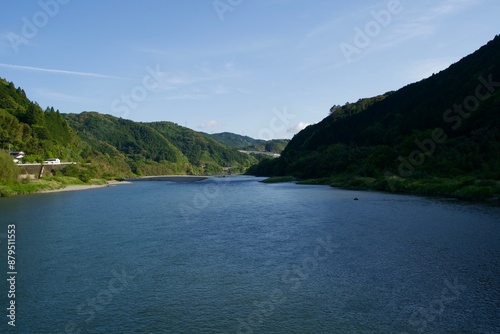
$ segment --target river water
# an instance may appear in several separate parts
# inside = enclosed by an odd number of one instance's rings
[[[10,286],[5,278],[0,281],[1,333],[374,333],[500,333],[500,208],[449,200],[341,190],[323,186],[307,186],[291,184],[263,184],[253,177],[238,176],[212,179],[196,183],[142,182],[83,191],[26,196],[0,200],[0,268],[2,276],[8,278],[7,255],[8,225],[15,225],[15,298],[8,298]],[[15,327],[8,324],[9,304],[15,300]]]

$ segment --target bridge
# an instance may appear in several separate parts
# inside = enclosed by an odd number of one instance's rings
[[[272,152],[256,151],[238,150],[240,153],[251,154],[261,154],[270,156],[274,158],[279,158],[280,156],[280,154]]]

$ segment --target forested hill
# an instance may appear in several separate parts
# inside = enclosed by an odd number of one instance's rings
[[[492,41],[440,73],[387,94],[365,107],[355,104],[354,108],[360,112],[336,117],[336,107],[332,108],[332,113],[318,124],[307,127],[293,138],[279,159],[264,161],[251,170],[253,174],[278,176],[289,175],[304,179],[332,177],[344,175],[352,179],[356,176],[374,179],[375,189],[390,190],[404,189],[405,181],[437,177],[442,178],[469,178],[464,185],[475,186],[478,179],[500,180],[500,36],[496,36]],[[488,192],[498,192],[498,188],[493,187]]]
[[[257,161],[252,157],[240,153],[236,150],[223,145],[214,140],[207,138],[202,134],[170,122],[142,123],[93,112],[85,112],[80,114],[71,114],[63,115],[69,124],[90,148],[89,155],[93,152],[105,153],[104,157],[112,157],[116,160],[125,162],[131,169],[134,174],[141,175],[196,174],[212,174],[221,173],[224,167],[231,167],[234,172],[241,172]],[[103,162],[101,158],[101,163],[108,163],[113,166],[113,161]]]
[[[0,79],[0,149],[25,151],[26,155],[24,162],[40,162],[49,158],[58,158],[64,161],[72,161],[81,162],[77,171],[71,171],[71,175],[85,175],[85,179],[100,177],[106,178],[139,175],[196,174],[210,174],[221,173],[224,167],[231,167],[233,172],[241,172],[257,161],[254,157],[240,153],[236,149],[228,147],[202,134],[169,122],[147,123],[140,123],[94,112],[84,112],[80,114],[62,114],[53,108],[42,109],[38,104],[29,100],[24,91],[5,79]]]
[[[211,170],[215,173],[220,171],[219,167],[238,167],[232,171],[242,171],[248,167],[253,163],[257,163],[255,159],[239,152],[235,148],[223,144],[218,141],[211,138],[207,138],[204,134],[178,125],[173,122],[162,122],[144,123],[158,132],[167,139],[181,151],[194,166],[205,166],[205,169]]]
[[[267,152],[280,153],[284,150],[289,141],[288,139],[277,139],[267,140],[257,139],[228,132],[222,132],[224,133],[208,134],[205,135],[208,136],[216,140],[225,145],[239,149],[246,150],[251,150]]]
[[[26,151],[28,160],[36,160],[41,161],[49,157],[59,157],[62,159],[72,160],[78,157],[81,149],[79,139],[58,111],[53,108],[48,108],[44,110],[36,103],[29,100],[26,96],[25,92],[21,88],[17,88],[13,85],[0,77],[0,149],[6,149],[21,150]]]

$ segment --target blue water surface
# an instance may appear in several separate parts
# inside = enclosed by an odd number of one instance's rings
[[[193,183],[141,182],[97,189],[0,199],[0,270],[7,278],[7,225],[16,225],[16,327],[9,326],[7,315],[9,285],[5,279],[0,282],[0,299],[3,311],[0,333],[388,333],[500,333],[500,208],[451,200],[342,190],[329,187],[287,184],[262,184],[254,177],[234,176]]]

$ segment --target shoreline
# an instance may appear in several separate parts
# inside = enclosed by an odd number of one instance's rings
[[[0,183],[0,198],[31,195],[76,191],[95,189],[124,184],[130,184],[136,181],[162,181],[184,183],[190,183],[202,181],[210,178],[210,176],[180,175],[167,175],[163,176],[145,176],[143,177],[120,179],[124,181],[110,180],[106,181],[101,179],[93,181],[104,181],[107,183],[101,184],[82,184],[81,181],[73,177],[54,177],[45,179],[35,180],[27,182],[23,182],[19,181],[13,184],[4,184]]]
[[[55,193],[64,192],[77,191],[95,189],[113,186],[125,184],[129,184],[132,182],[124,181],[109,181],[105,184],[99,185],[69,185],[63,188],[50,190],[44,190],[34,193],[35,194],[42,194]]]
[[[342,175],[337,177],[328,177],[302,180],[291,176],[270,177],[260,182],[267,183],[280,183],[293,182],[300,185],[323,185],[345,190],[372,191],[394,194],[418,196],[432,198],[449,198],[467,202],[486,203],[500,205],[500,181],[492,180],[474,180],[468,177],[452,179],[438,178],[414,179],[407,179],[399,178],[391,179],[389,184],[386,179]]]

